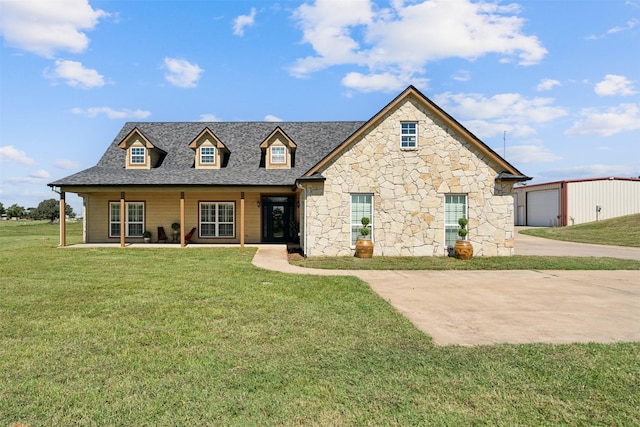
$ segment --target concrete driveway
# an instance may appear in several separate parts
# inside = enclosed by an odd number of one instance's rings
[[[593,342],[606,343],[640,341],[640,271],[403,271],[345,271],[308,269],[290,265],[287,261],[286,250],[283,246],[261,246],[253,261],[254,265],[267,269],[299,274],[354,275],[371,285],[372,289],[404,315],[417,327],[432,337],[436,345],[476,345],[502,343],[556,343]],[[617,248],[592,245],[570,244],[570,251],[565,243],[517,234],[516,253],[533,255],[566,254],[586,256],[631,256],[640,261],[640,250],[617,252]]]

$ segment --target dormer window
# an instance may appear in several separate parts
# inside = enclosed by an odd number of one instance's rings
[[[130,162],[132,165],[137,164],[135,165],[140,165],[145,164],[146,157],[145,148],[143,147],[131,147],[130,152]]]
[[[150,169],[156,167],[157,164],[161,163],[162,159],[166,154],[166,152],[153,144],[138,128],[134,128],[118,145],[118,147],[127,151],[125,169]]]
[[[205,164],[215,164],[215,147],[211,146],[201,146],[200,149],[200,163]]]
[[[289,169],[295,167],[295,151],[297,146],[289,136],[278,126],[271,133],[260,145],[262,152],[261,165],[267,169]]]
[[[218,137],[207,127],[189,144],[189,147],[195,151],[195,156],[194,167],[197,169],[219,169],[225,166],[225,164],[228,160],[230,152]]]
[[[286,156],[285,147],[283,146],[271,146],[270,149],[270,154],[271,158],[270,160],[272,164],[286,164]]]

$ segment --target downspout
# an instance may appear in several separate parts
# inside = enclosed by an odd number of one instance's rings
[[[302,203],[304,215],[301,215],[301,222],[302,228],[301,226],[302,238],[302,252],[305,257],[307,253],[306,249],[307,241],[307,217],[306,219],[307,211],[307,195],[306,188],[301,185],[300,183],[296,182],[296,187],[301,190],[302,190],[303,194],[303,205]]]

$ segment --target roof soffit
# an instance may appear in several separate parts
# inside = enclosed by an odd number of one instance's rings
[[[158,149],[164,152],[161,148],[156,146],[136,127],[135,127],[118,143],[118,147],[124,149],[128,149],[133,142],[136,136],[143,142],[145,148],[150,149]]]
[[[204,127],[206,128],[192,140],[189,144],[189,148],[193,149],[197,149],[201,145],[205,138],[209,137],[213,142],[216,148],[225,150],[229,153],[229,149],[225,145],[208,127]]]
[[[260,148],[263,149],[269,147],[270,143],[276,136],[280,135],[284,141],[287,146],[292,150],[296,149],[298,147],[293,140],[278,126],[274,130],[274,131],[270,133],[260,145]]]

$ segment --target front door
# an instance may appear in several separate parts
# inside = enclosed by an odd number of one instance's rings
[[[262,216],[263,221],[262,226],[262,242],[286,242],[291,240],[290,235],[290,224],[294,218],[293,213],[293,197],[283,196],[266,196],[262,198],[262,205],[263,209]]]

